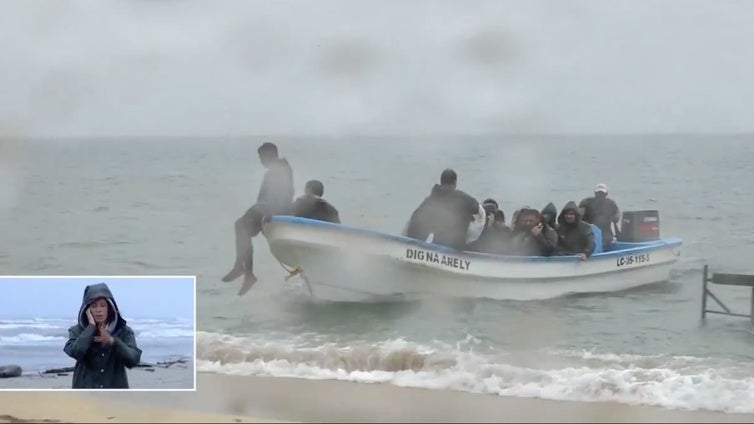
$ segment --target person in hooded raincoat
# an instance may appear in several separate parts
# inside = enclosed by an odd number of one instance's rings
[[[558,218],[557,232],[559,240],[558,245],[558,255],[578,255],[581,260],[585,260],[593,254],[595,250],[595,242],[594,231],[591,225],[583,221],[579,208],[575,202],[571,201],[564,206]]]
[[[72,383],[72,389],[128,389],[129,387],[126,368],[133,368],[140,363],[142,351],[137,346],[134,331],[127,325],[127,321],[123,318],[113,295],[106,283],[99,283],[85,287],[81,305],[78,315],[78,323],[68,329],[68,339],[63,350],[67,355],[76,360]]]
[[[468,244],[466,250],[470,251],[490,254],[503,255],[507,253],[509,249],[512,236],[512,230],[505,225],[505,219],[503,211],[499,209],[497,202],[492,199],[486,199],[483,203],[483,207],[487,215],[487,222],[479,238]]]
[[[551,228],[543,219],[539,211],[530,207],[525,207],[516,211],[513,223],[513,236],[511,241],[510,254],[522,256],[551,256],[557,249],[558,238],[555,229]]]

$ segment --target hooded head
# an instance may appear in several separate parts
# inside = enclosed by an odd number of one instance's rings
[[[540,222],[541,218],[540,212],[535,209],[525,207],[518,211],[514,225],[517,230],[524,231],[529,231]]]
[[[569,201],[564,207],[558,217],[558,224],[563,225],[575,225],[581,221],[581,215],[579,209],[577,205],[574,201]]]
[[[106,319],[108,329],[111,334],[117,329],[126,324],[126,320],[121,316],[115,300],[108,286],[104,283],[96,283],[98,284],[89,285],[85,288],[78,316],[78,323],[85,329],[88,325],[88,318],[86,315],[86,309],[92,306],[92,313],[97,312],[97,316],[94,317],[96,322],[102,319]],[[103,299],[107,303],[102,303]],[[104,311],[106,307],[106,316]]]
[[[492,199],[487,199],[483,201],[482,206],[484,209],[488,218],[491,217],[489,216],[495,217],[497,212],[498,212],[498,206],[497,202]]]
[[[541,212],[543,219],[550,227],[555,228],[556,220],[558,214],[556,206],[550,201]]]
[[[494,217],[494,222],[500,224],[505,224],[505,215],[503,211],[499,208],[499,204],[493,199],[489,198],[483,201],[482,205],[488,217]]]

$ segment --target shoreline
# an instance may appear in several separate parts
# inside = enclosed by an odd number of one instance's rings
[[[127,370],[130,389],[189,390],[194,389],[194,371],[192,363],[174,365],[167,368],[161,367],[140,367]],[[20,376],[0,379],[0,397],[4,390],[19,390],[23,391],[42,390],[71,390],[73,371],[68,372],[48,374],[32,371],[26,371]]]
[[[181,392],[105,391],[99,392],[51,391],[30,393],[0,392],[0,422],[158,422],[686,422],[754,422],[754,414],[745,414],[702,411],[673,410],[649,406],[635,406],[613,402],[580,402],[466,393],[457,391],[408,388],[379,383],[370,384],[329,380],[310,380],[288,377],[235,376],[200,372],[197,376],[197,391]]]
[[[260,419],[252,417],[229,414],[212,414],[182,410],[167,406],[152,407],[141,404],[137,407],[132,403],[125,403],[103,399],[93,402],[82,394],[43,392],[34,394],[26,393],[0,393],[0,423],[65,422],[112,422],[116,423],[137,422],[178,423],[228,422],[273,423],[282,421]]]
[[[235,376],[198,372],[196,392],[122,393],[107,398],[121,402],[136,402],[143,405],[171,405],[175,408],[213,414],[236,414],[299,422],[384,422],[388,421],[441,422],[649,422],[754,422],[754,414],[664,409],[652,406],[637,406],[613,402],[593,402],[567,401],[470,393],[457,391],[399,387],[382,383],[369,384],[331,380],[311,380],[287,377]],[[103,396],[103,393],[87,393],[92,396]]]

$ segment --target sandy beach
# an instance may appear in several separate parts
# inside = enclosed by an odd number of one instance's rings
[[[136,368],[127,370],[130,388],[135,389],[177,389],[190,390],[194,388],[193,364],[177,364],[167,368],[160,367],[146,368]],[[54,374],[40,374],[26,373],[20,377],[0,379],[0,389],[70,389],[72,381],[72,372],[58,375]]]
[[[0,423],[51,422],[74,422],[78,423],[97,422],[114,422],[118,423],[137,422],[181,423],[220,422],[280,422],[271,420],[264,420],[234,415],[210,414],[195,412],[186,412],[173,407],[148,407],[141,405],[127,404],[99,399],[95,402],[80,394],[52,392],[20,393],[14,392],[0,393]]]
[[[674,422],[753,422],[754,414],[730,414],[714,412],[670,410],[605,402],[601,403],[572,402],[473,394],[453,391],[403,388],[385,384],[361,384],[349,382],[260,377],[233,376],[198,373],[197,392],[41,393],[0,393],[0,416],[11,415],[18,418],[53,419],[81,422],[115,416],[114,422],[140,421],[147,418],[162,422],[205,419],[215,421],[264,422],[260,418],[300,422],[395,422],[399,421],[418,422]],[[92,397],[98,398],[95,409],[90,408]],[[128,405],[140,405],[136,409]]]

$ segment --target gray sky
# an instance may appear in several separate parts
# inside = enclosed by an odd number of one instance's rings
[[[137,277],[121,278],[93,277],[67,278],[45,277],[44,276],[29,278],[0,277],[0,289],[4,292],[0,304],[0,320],[18,318],[60,318],[70,316],[75,323],[82,300],[85,286],[103,282],[108,285],[125,319],[134,318],[179,318],[193,320],[195,290],[193,277],[172,278]]]
[[[0,5],[0,133],[39,136],[311,134],[544,132],[549,133],[754,132],[754,24],[754,2],[717,0],[565,1],[446,1],[398,0],[202,1],[184,0],[72,1],[4,0]]]

